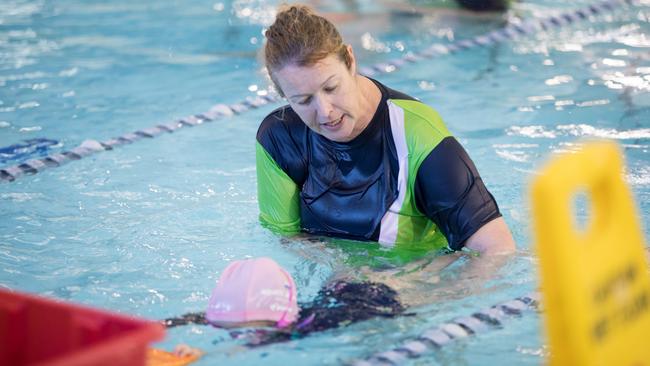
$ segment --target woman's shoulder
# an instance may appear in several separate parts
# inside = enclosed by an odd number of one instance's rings
[[[401,109],[404,120],[404,127],[407,135],[423,136],[436,135],[442,138],[451,135],[442,118],[436,110],[430,106],[418,100],[390,99],[393,108]]]
[[[416,98],[404,93],[388,87],[378,82],[376,83],[383,89],[388,101],[396,107],[403,110],[410,125],[417,124],[427,127],[436,129],[443,133],[448,134],[441,117],[435,109]]]

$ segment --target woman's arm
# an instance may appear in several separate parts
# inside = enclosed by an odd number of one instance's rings
[[[277,164],[260,143],[256,143],[256,165],[258,196],[258,201],[260,213],[260,220],[262,225],[280,234],[292,234],[300,231],[299,189],[293,181]]]
[[[514,240],[501,214],[495,199],[486,188],[474,164],[468,154],[455,138],[447,136],[429,154],[419,168],[415,184],[415,197],[419,210],[428,216],[444,234],[452,250],[460,250],[463,246],[484,254],[508,253],[514,251]]]
[[[503,217],[499,217],[491,221],[484,225],[477,231],[473,235],[469,237],[465,243],[465,247],[479,252],[486,255],[499,254],[507,254],[515,252],[515,243],[511,233]]]

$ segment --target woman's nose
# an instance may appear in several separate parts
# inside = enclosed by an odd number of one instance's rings
[[[328,98],[323,96],[316,97],[316,107],[317,117],[319,122],[325,122],[329,121],[330,115],[332,111],[332,106],[331,102]]]

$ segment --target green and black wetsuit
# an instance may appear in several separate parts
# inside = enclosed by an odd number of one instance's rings
[[[310,130],[300,119],[290,106],[284,106],[272,112],[263,120],[257,134],[256,154],[260,219],[263,225],[283,233],[304,232],[356,240],[378,242],[385,246],[418,244],[433,249],[447,247],[456,250],[461,249],[467,239],[486,223],[501,216],[495,200],[486,188],[473,163],[463,148],[449,132],[438,114],[430,107],[404,94],[391,89],[373,80],[382,93],[382,99],[370,123],[360,135],[346,143],[334,142]]]

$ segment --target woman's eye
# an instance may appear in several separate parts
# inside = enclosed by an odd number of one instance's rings
[[[310,103],[311,99],[311,97],[310,97],[303,99],[299,101],[298,100],[298,104],[302,105],[306,105]]]
[[[331,86],[333,87],[328,87],[324,88],[325,92],[330,93],[336,90],[337,86]]]

